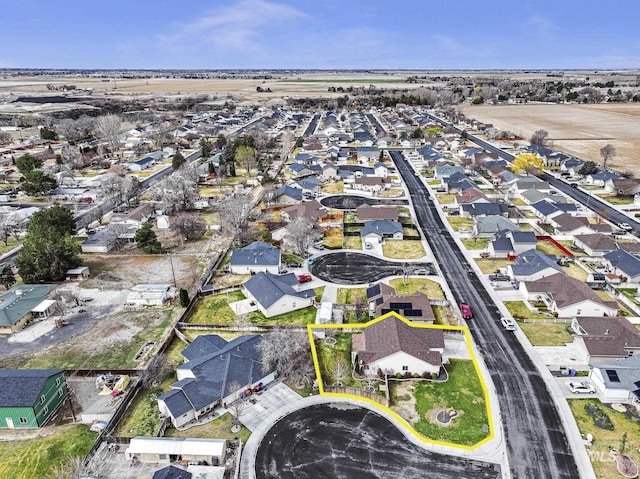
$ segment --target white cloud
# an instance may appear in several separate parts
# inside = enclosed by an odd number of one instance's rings
[[[190,44],[209,44],[229,50],[254,50],[259,49],[261,35],[269,28],[297,19],[307,17],[303,12],[293,7],[281,3],[271,2],[264,0],[241,0],[233,4],[217,9],[189,22],[178,25],[172,34],[158,36],[161,43],[176,48],[186,48]]]

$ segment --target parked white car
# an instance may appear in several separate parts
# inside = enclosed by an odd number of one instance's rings
[[[505,317],[501,317],[500,319],[502,326],[506,329],[504,330],[513,331],[516,329],[516,324],[514,320],[510,318]]]
[[[590,383],[586,381],[582,381],[580,382],[569,382],[567,385],[569,389],[572,393],[581,394],[594,394],[596,391],[595,387]]]

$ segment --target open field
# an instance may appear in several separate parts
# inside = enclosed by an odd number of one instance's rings
[[[554,147],[583,159],[601,163],[600,148],[610,143],[616,148],[617,155],[607,165],[613,169],[631,170],[640,163],[640,105],[632,102],[622,104],[590,104],[586,105],[570,104],[540,104],[489,106],[464,106],[460,109],[470,118],[493,124],[497,128],[513,131],[527,140],[535,130],[544,129],[548,131]]]

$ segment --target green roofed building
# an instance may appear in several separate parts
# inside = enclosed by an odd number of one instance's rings
[[[0,370],[0,428],[31,428],[42,427],[49,420],[65,399],[68,393],[63,370],[58,369],[38,370]]]
[[[0,335],[8,335],[13,333],[21,328],[31,319],[40,319],[45,318],[53,312],[56,302],[51,297],[56,285],[50,284],[25,284],[15,286],[0,296]]]

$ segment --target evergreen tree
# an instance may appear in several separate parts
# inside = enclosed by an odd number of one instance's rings
[[[16,281],[15,275],[12,268],[10,264],[4,262],[0,267],[0,283],[8,290]]]
[[[151,223],[146,222],[138,229],[135,235],[135,239],[137,246],[145,252],[151,254],[156,254],[162,252],[162,247],[159,241],[155,232],[151,227]]]
[[[178,170],[186,161],[185,157],[179,152],[181,151],[176,151],[172,158],[172,166],[173,170]]]

